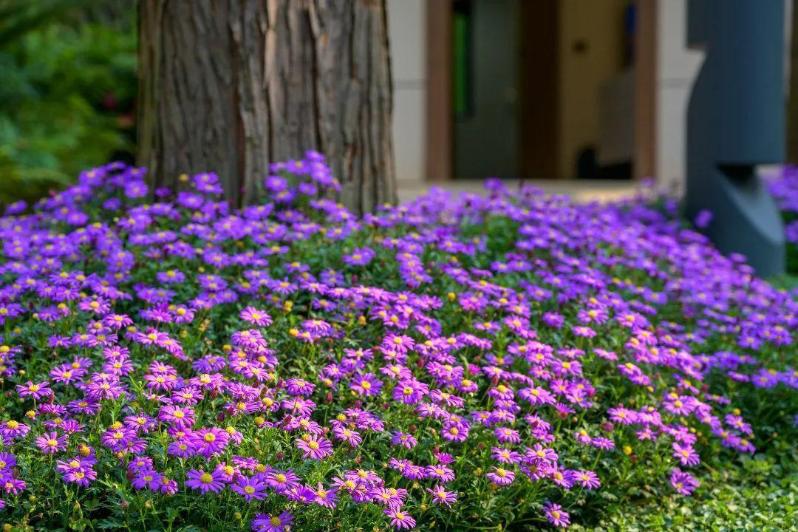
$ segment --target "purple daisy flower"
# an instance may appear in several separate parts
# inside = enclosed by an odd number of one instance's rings
[[[373,373],[367,373],[353,378],[350,385],[352,389],[360,396],[373,396],[379,394],[383,384]]]
[[[255,500],[262,500],[266,495],[266,485],[260,477],[256,476],[248,478],[240,474],[231,487],[232,490],[240,495],[248,502]]]
[[[52,391],[49,387],[49,385],[46,381],[38,383],[34,383],[30,381],[23,385],[15,386],[20,398],[30,397],[35,400],[39,400],[52,394]]]
[[[203,470],[190,470],[187,474],[186,486],[199,491],[204,494],[210,491],[216,493],[222,490],[225,485],[222,474],[217,470],[210,472],[206,472]]]
[[[508,470],[501,467],[495,467],[494,470],[486,474],[487,478],[493,483],[499,486],[505,486],[511,484],[515,478],[515,474],[512,470]]]
[[[696,488],[699,487],[700,483],[696,478],[689,474],[680,470],[679,468],[673,468],[670,477],[670,482],[673,487],[679,494],[687,496],[691,495]]]
[[[570,522],[570,517],[568,513],[564,511],[560,505],[550,502],[546,502],[543,507],[546,518],[550,523],[556,527],[560,527],[564,528],[569,526]]]
[[[677,459],[682,466],[694,466],[700,464],[700,457],[691,445],[680,445],[677,441],[672,444],[673,450],[673,457]]]
[[[260,327],[266,327],[272,324],[272,319],[269,314],[252,306],[248,306],[241,311],[239,316],[243,320],[249,323],[251,323]]]
[[[391,525],[398,529],[409,529],[415,527],[416,523],[415,519],[408,513],[400,508],[394,508],[390,507],[384,510],[384,513],[391,518]]]
[[[296,440],[297,449],[298,448],[303,451],[303,457],[306,459],[320,460],[332,454],[333,450],[333,446],[328,440],[322,437],[318,437],[308,434],[307,434],[302,438]]]
[[[293,516],[288,512],[283,512],[278,515],[274,514],[258,514],[251,523],[251,528],[253,532],[287,532],[290,528],[293,521]]]
[[[38,448],[45,454],[53,454],[66,449],[67,440],[66,436],[60,436],[55,432],[48,432],[36,438],[35,442]]]
[[[442,486],[438,486],[432,489],[427,488],[427,490],[431,495],[433,504],[444,505],[450,508],[452,504],[456,502],[457,498],[457,493],[455,492],[448,491]]]

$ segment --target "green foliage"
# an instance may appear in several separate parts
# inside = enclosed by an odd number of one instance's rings
[[[131,150],[132,126],[130,111],[135,93],[136,41],[131,2],[127,15],[112,26],[98,22],[93,13],[76,9],[96,2],[23,2],[12,0],[0,0],[0,70],[3,74],[3,82],[0,86],[0,204],[19,199],[35,199],[71,181],[82,168],[105,163],[113,154]]]
[[[778,450],[768,454],[758,454],[751,458],[745,458],[741,464],[730,468],[726,466],[712,470],[705,481],[707,488],[697,493],[692,500],[671,496],[649,499],[638,505],[612,508],[612,512],[600,523],[599,528],[614,530],[640,531],[669,529],[684,530],[792,530],[798,520],[798,469],[795,465],[795,447],[785,440]],[[791,463],[781,464],[789,459]]]

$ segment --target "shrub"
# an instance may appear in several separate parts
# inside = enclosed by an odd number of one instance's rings
[[[60,0],[0,0],[0,130],[0,205],[19,199],[35,200],[70,183],[82,168],[101,164],[130,151],[133,137],[133,104],[136,88],[136,41],[133,5],[112,14],[113,24],[100,13],[111,8],[112,1]],[[91,9],[84,4],[95,4]]]
[[[274,164],[264,184],[271,201],[234,212],[223,200],[216,175],[181,176],[182,191],[147,190],[144,170],[115,163],[81,173],[78,184],[33,206],[15,203],[1,219],[0,320],[3,381],[0,465],[7,521],[19,527],[257,530],[303,529],[441,528],[624,525],[635,518],[617,511],[714,493],[724,470],[751,479],[794,463],[783,444],[794,437],[797,373],[790,367],[797,305],[789,295],[756,278],[741,256],[726,257],[675,218],[675,203],[644,196],[614,204],[575,205],[525,186],[514,192],[489,180],[485,197],[433,191],[411,203],[358,219],[325,196],[338,186],[322,157],[311,151],[303,160]]]

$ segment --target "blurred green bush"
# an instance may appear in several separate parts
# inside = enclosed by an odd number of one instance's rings
[[[0,204],[20,199],[35,199],[73,180],[80,170],[106,162],[113,158],[123,158],[132,151],[134,136],[134,101],[136,89],[136,53],[135,2],[127,0],[0,0],[0,155]]]

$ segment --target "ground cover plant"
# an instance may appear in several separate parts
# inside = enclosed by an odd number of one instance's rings
[[[77,184],[30,207],[16,202],[0,219],[0,353],[3,376],[0,408],[2,519],[9,527],[46,529],[283,530],[422,528],[651,527],[685,524],[681,498],[742,503],[722,489],[739,479],[752,487],[794,473],[798,374],[792,367],[798,308],[791,294],[755,277],[741,256],[721,256],[703,236],[678,220],[676,202],[645,195],[621,203],[577,205],[526,186],[514,191],[489,180],[485,196],[434,191],[413,202],[358,219],[326,197],[338,186],[320,154],[310,152],[301,160],[274,164],[263,184],[268,202],[236,211],[223,202],[215,175],[181,176],[182,191],[147,190],[144,170],[115,163],[82,173]],[[673,513],[630,522],[629,508],[673,507]],[[780,518],[793,519],[792,492],[779,497]],[[693,511],[696,527],[730,517]]]

